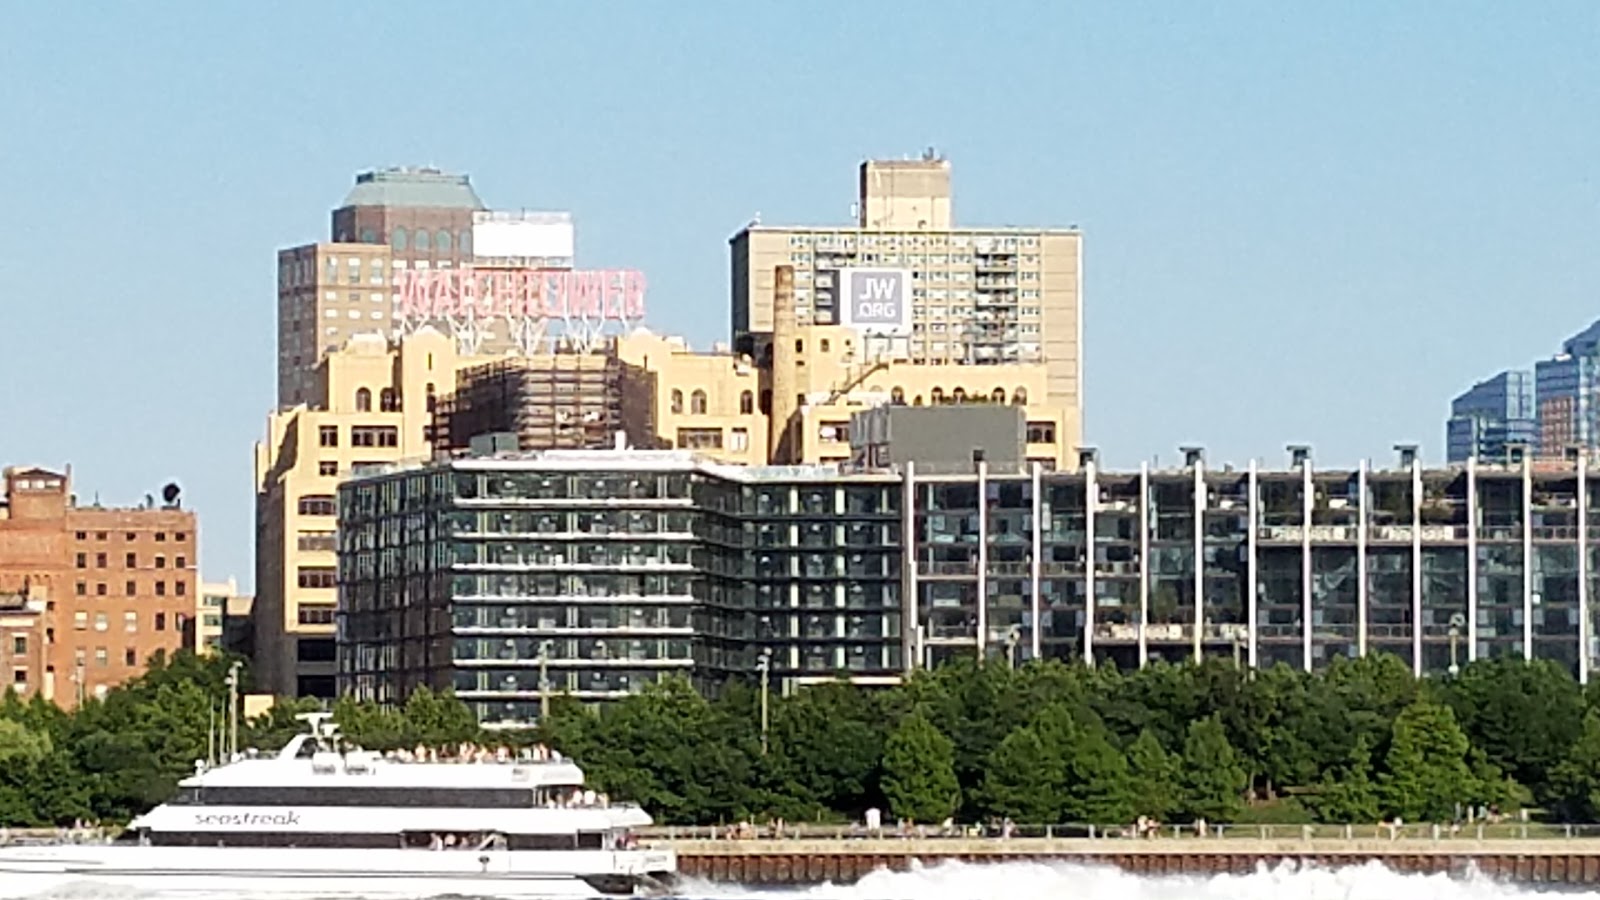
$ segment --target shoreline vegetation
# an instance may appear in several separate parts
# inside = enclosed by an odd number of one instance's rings
[[[899,687],[861,688],[835,681],[771,697],[767,753],[762,748],[760,697],[754,687],[735,683],[709,701],[681,680],[664,682],[597,712],[566,696],[552,698],[549,720],[529,731],[480,730],[468,708],[447,693],[418,692],[399,710],[340,700],[332,708],[346,738],[371,750],[482,744],[489,747],[545,744],[577,760],[597,791],[641,803],[663,826],[782,822],[845,826],[878,809],[889,833],[905,824],[936,831],[958,822],[1000,829],[1094,824],[1099,833],[1148,823],[1227,823],[1223,833],[1324,823],[1439,825],[1456,834],[1527,815],[1540,830],[1600,821],[1600,688],[1582,689],[1561,666],[1503,658],[1470,664],[1455,678],[1419,679],[1395,656],[1336,661],[1325,674],[1311,675],[1282,666],[1250,673],[1224,660],[1123,672],[1044,662],[1020,666],[957,664],[917,674]],[[184,654],[155,660],[147,673],[69,713],[44,700],[0,700],[0,828],[120,824],[165,799],[211,748],[233,658]],[[241,728],[241,745],[274,750],[303,729],[293,716],[321,706],[314,701],[284,700]]]

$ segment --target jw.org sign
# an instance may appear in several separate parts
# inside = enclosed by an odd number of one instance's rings
[[[841,324],[852,327],[865,334],[905,335],[911,332],[911,271],[901,269],[874,269],[857,268],[840,270],[839,316]]]

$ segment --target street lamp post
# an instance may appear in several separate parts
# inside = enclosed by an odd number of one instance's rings
[[[539,685],[540,707],[540,721],[541,725],[547,720],[549,712],[549,702],[550,684],[548,676],[548,667],[550,652],[553,646],[551,641],[547,640],[540,644],[539,657]]]
[[[769,686],[771,655],[771,648],[764,648],[760,653],[757,663],[757,668],[760,678],[760,714],[761,748],[763,756],[767,754],[769,745]]]
[[[1458,660],[1458,643],[1461,633],[1461,628],[1465,623],[1465,617],[1459,613],[1451,615],[1449,631],[1450,662],[1448,672],[1451,677],[1456,677],[1460,671]]]
[[[228,696],[228,713],[225,723],[228,733],[223,755],[224,761],[231,761],[238,750],[238,706],[239,674],[243,663],[236,661],[230,665],[227,678]]]

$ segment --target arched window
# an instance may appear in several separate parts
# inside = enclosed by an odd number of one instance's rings
[[[371,406],[372,396],[369,389],[362,387],[357,390],[355,398],[355,404],[357,412],[371,412]]]
[[[1012,403],[1019,406],[1028,404],[1028,395],[1026,387],[1017,387],[1012,394]]]
[[[896,405],[905,405],[905,395],[903,389],[897,386],[891,389],[891,404]]]
[[[753,392],[746,390],[741,393],[740,400],[740,414],[748,414],[754,413],[754,396]]]
[[[425,391],[426,396],[425,407],[427,412],[434,412],[436,405],[436,389],[434,383],[427,383]]]
[[[458,240],[458,247],[462,255],[469,255],[472,250],[472,232],[468,229],[464,229],[459,233]]]
[[[367,228],[361,230],[360,239],[360,243],[371,244],[376,243],[376,234],[373,229]]]
[[[702,390],[696,389],[691,396],[691,400],[690,413],[698,415],[703,415],[707,413],[707,394]]]
[[[945,403],[945,397],[942,388],[936,387],[930,391],[930,403],[933,405],[939,405]]]
[[[438,252],[443,253],[450,253],[452,241],[451,234],[446,230],[442,229],[437,232],[435,240],[435,247]]]
[[[680,414],[683,412],[684,402],[683,392],[678,389],[672,389],[670,396],[670,409],[673,414]]]
[[[391,246],[392,250],[399,252],[407,250],[408,246],[407,237],[407,230],[402,226],[395,226],[391,233]]]
[[[991,402],[998,404],[1004,404],[1006,401],[1006,393],[1004,388],[998,387],[991,392]]]
[[[913,406],[917,406],[919,407],[924,405],[924,400],[923,395],[919,394],[914,397],[912,404]]]
[[[967,402],[967,398],[966,393],[963,388],[959,388],[954,389],[951,396],[951,402],[955,404],[962,404]]]
[[[396,394],[392,388],[383,388],[380,392],[380,410],[384,412],[394,412],[399,410]]]
[[[430,250],[431,241],[429,232],[425,229],[419,228],[414,237],[414,248],[418,251],[426,251]]]

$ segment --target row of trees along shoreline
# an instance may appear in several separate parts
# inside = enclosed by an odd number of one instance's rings
[[[706,700],[682,680],[665,681],[598,710],[565,696],[552,698],[550,717],[535,730],[481,732],[468,707],[447,693],[417,692],[399,709],[340,700],[331,707],[344,735],[368,749],[543,743],[578,760],[596,790],[640,803],[663,824],[712,824],[765,819],[830,823],[858,821],[869,808],[921,823],[1006,819],[1025,824],[1077,823],[1121,827],[1135,821],[1293,824],[1458,821],[1468,809],[1526,810],[1550,822],[1600,822],[1600,688],[1581,688],[1563,668],[1549,662],[1500,659],[1472,663],[1451,679],[1417,679],[1402,660],[1382,654],[1336,662],[1315,676],[1285,666],[1246,672],[1227,659],[1126,671],[1036,661],[1017,668],[959,662],[915,675],[897,687],[862,688],[832,681],[771,698],[768,750],[763,753],[759,693],[741,682]],[[73,711],[9,694],[0,703],[0,827],[58,826],[80,821],[120,823],[164,800],[207,753],[227,695],[228,657],[185,654],[155,659],[148,672]],[[280,700],[267,715],[242,724],[240,745],[274,750],[303,728],[294,716],[320,707],[316,701]]]

